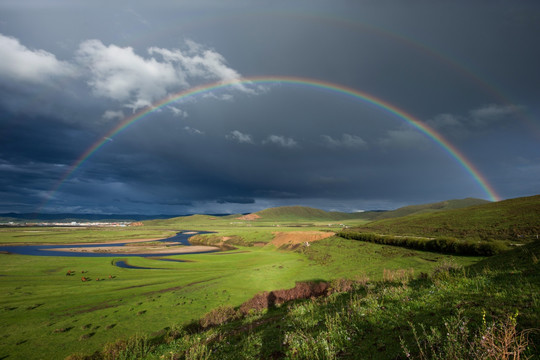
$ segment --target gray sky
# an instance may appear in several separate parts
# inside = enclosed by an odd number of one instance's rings
[[[469,197],[502,199],[538,194],[540,185],[540,47],[540,4],[536,1],[271,1],[23,1],[0,2],[0,212],[68,212],[161,214],[249,212],[272,206],[299,204],[330,210],[390,209],[405,205]],[[245,82],[190,97],[159,108],[114,135],[80,165],[76,163],[94,145],[102,141],[119,124],[170,95],[202,85],[258,77],[304,77],[309,83],[326,82],[337,88],[347,87],[409,114],[450,144],[473,168],[467,169],[431,137],[396,115],[366,101],[331,90],[299,83],[269,82]]]

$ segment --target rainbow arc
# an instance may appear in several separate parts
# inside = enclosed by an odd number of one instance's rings
[[[95,143],[82,153],[80,157],[74,162],[49,192],[47,197],[49,200],[65,181],[86,161],[105,144],[129,126],[146,117],[150,114],[166,106],[178,101],[188,99],[218,90],[230,87],[239,86],[274,84],[285,84],[303,86],[353,98],[369,104],[412,126],[423,134],[438,146],[459,164],[476,182],[491,201],[499,201],[500,197],[482,174],[465,155],[438,132],[410,114],[386,101],[365,92],[342,85],[316,79],[286,76],[255,76],[227,81],[221,81],[198,86],[172,94],[148,107],[126,118],[115,127],[105,134]]]

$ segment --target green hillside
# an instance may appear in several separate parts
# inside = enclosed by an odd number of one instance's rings
[[[540,355],[538,324],[540,320],[540,242],[537,241],[466,268],[453,263],[443,264],[430,273],[412,280],[407,271],[386,271],[382,281],[371,281],[367,278],[350,281],[333,281],[328,296],[295,301],[279,305],[270,305],[262,310],[243,313],[242,307],[236,308],[223,306],[210,312],[198,322],[157,334],[155,338],[133,337],[127,341],[108,345],[100,355],[119,353],[125,358],[161,359],[165,358],[186,359],[440,359],[538,359]],[[253,299],[262,300],[269,293],[263,293]],[[256,304],[253,300],[244,304]]]
[[[238,217],[242,215],[217,216],[207,215],[203,215],[195,214],[197,215],[184,216],[176,217],[168,219],[160,219],[144,221],[143,224],[148,227],[162,227],[167,226],[172,227],[179,226],[183,227],[188,226],[196,226],[212,224],[214,223],[219,224],[229,223],[233,219]]]
[[[540,195],[519,198],[458,209],[437,212],[419,213],[403,217],[386,219],[375,221],[355,229],[359,231],[383,234],[404,235],[411,235],[431,237],[449,236],[463,239],[502,240],[519,243],[528,242],[540,235]]]
[[[285,206],[266,209],[255,213],[256,215],[260,216],[260,220],[287,221],[333,221],[359,219],[360,220],[376,220],[401,217],[419,213],[428,213],[462,208],[489,203],[489,201],[471,198],[456,200],[450,200],[434,203],[408,206],[390,211],[368,211],[360,213],[329,212],[315,208],[300,206]]]
[[[450,200],[434,203],[406,206],[395,210],[382,212],[365,212],[365,218],[371,220],[380,220],[390,218],[394,218],[406,216],[414,214],[435,212],[448,210],[459,209],[472,206],[486,204],[491,202],[486,200],[473,198],[464,198],[466,199]]]

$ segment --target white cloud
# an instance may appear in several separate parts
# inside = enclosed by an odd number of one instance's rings
[[[123,112],[121,110],[117,111],[111,110],[107,110],[102,116],[103,119],[108,120],[118,119],[120,120],[124,118],[125,116]]]
[[[186,131],[190,134],[193,135],[202,135],[205,133],[202,131],[198,130],[198,129],[187,126],[185,126],[184,129]]]
[[[152,58],[145,59],[135,54],[131,47],[122,48],[115,45],[105,46],[100,40],[89,40],[80,44],[77,54],[77,60],[88,68],[91,74],[91,78],[88,83],[96,95],[122,101],[131,101],[133,107],[142,107],[167,94],[167,90],[175,86],[187,86],[185,80],[181,78],[171,63],[161,63]]]
[[[187,48],[183,50],[152,47],[148,49],[149,59],[139,55],[130,47],[120,47],[113,44],[107,46],[98,40],[88,40],[80,44],[77,54],[76,59],[89,70],[91,77],[88,83],[96,95],[113,99],[119,101],[128,102],[126,106],[135,110],[148,106],[169,94],[188,88],[202,82],[215,81],[231,81],[238,80],[242,77],[238,72],[228,66],[224,57],[217,52],[192,41],[186,41]],[[237,84],[230,87],[249,93],[256,92],[243,84]],[[221,94],[218,99],[231,100],[231,94]]]
[[[49,81],[51,78],[59,76],[72,76],[76,75],[75,67],[71,64],[57,59],[55,55],[43,50],[33,50],[29,49],[20,43],[18,39],[0,34],[0,77],[7,77],[18,81],[41,82]]]
[[[444,130],[446,134],[461,135],[465,135],[472,131],[489,127],[495,124],[513,119],[524,109],[520,106],[514,105],[505,105],[489,104],[469,111],[466,115],[459,115],[447,113],[439,114],[427,121],[427,124],[437,130]]]
[[[192,41],[187,40],[183,49],[167,49],[155,47],[148,48],[146,56],[137,54],[132,47],[123,47],[113,44],[105,45],[102,41],[95,39],[81,42],[72,61],[68,62],[58,60],[54,54],[40,49],[30,49],[20,43],[18,39],[0,34],[0,79],[10,79],[23,82],[46,83],[59,76],[82,77],[96,96],[117,101],[134,112],[142,108],[147,107],[171,94],[205,83],[216,81],[232,82],[231,86],[216,92],[207,92],[200,97],[211,97],[223,101],[232,101],[234,90],[250,94],[256,94],[265,89],[252,84],[242,82],[240,74],[229,66],[223,56],[214,50]],[[187,117],[186,113],[177,108],[169,107],[176,116]],[[106,114],[103,119],[114,115]]]
[[[235,131],[232,131],[228,134],[225,137],[229,140],[237,141],[239,143],[247,143],[252,144],[254,143],[251,135],[249,134],[245,134],[237,130],[233,130]]]
[[[488,126],[492,123],[496,121],[502,121],[510,117],[513,117],[519,114],[519,112],[523,110],[521,106],[511,105],[504,105],[490,104],[470,111],[470,118],[474,120],[476,126]]]
[[[162,56],[165,61],[177,64],[179,69],[188,79],[197,78],[209,80],[215,80],[228,81],[240,79],[241,75],[236,71],[228,66],[224,57],[216,51],[206,48],[200,44],[190,40],[186,40],[187,49],[183,50],[177,49],[170,50],[156,47],[151,47],[148,51],[150,55],[158,54]],[[254,92],[242,84],[232,85],[239,90],[252,93]]]
[[[329,147],[337,147],[358,148],[363,148],[367,147],[367,142],[360,137],[355,135],[347,134],[342,134],[341,139],[334,139],[333,137],[326,135],[321,136],[325,144]]]
[[[403,129],[401,130],[388,130],[386,138],[379,139],[378,144],[384,147],[403,148],[421,148],[425,146],[427,140],[422,134],[417,131],[409,129]]]
[[[291,138],[287,138],[283,136],[274,135],[270,135],[265,141],[262,142],[265,144],[274,144],[282,147],[289,148],[293,148],[298,146],[298,144],[295,140]]]
[[[185,111],[181,109],[174,106],[168,106],[168,109],[172,111],[175,116],[183,118],[187,118],[188,117],[188,113]]]
[[[219,95],[212,93],[208,93],[201,96],[204,98],[211,99],[215,99],[223,101],[230,101],[234,99],[234,96],[231,94],[219,94]]]

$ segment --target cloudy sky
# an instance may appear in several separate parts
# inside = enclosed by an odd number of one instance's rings
[[[392,209],[400,206],[469,197],[501,199],[540,194],[540,1],[440,1],[424,0],[262,1],[232,0],[162,1],[3,0],[0,4],[0,212],[65,212],[167,214],[249,212],[272,206],[300,204],[330,210]],[[156,107],[163,99],[201,86],[208,90]],[[388,107],[419,121],[428,131],[422,131]],[[114,129],[136,115],[149,112],[115,134]],[[337,90],[345,87],[365,97],[351,96]],[[231,85],[210,89],[204,86],[223,82]],[[452,150],[445,149],[436,138],[445,140]],[[289,82],[274,79],[305,78]]]

